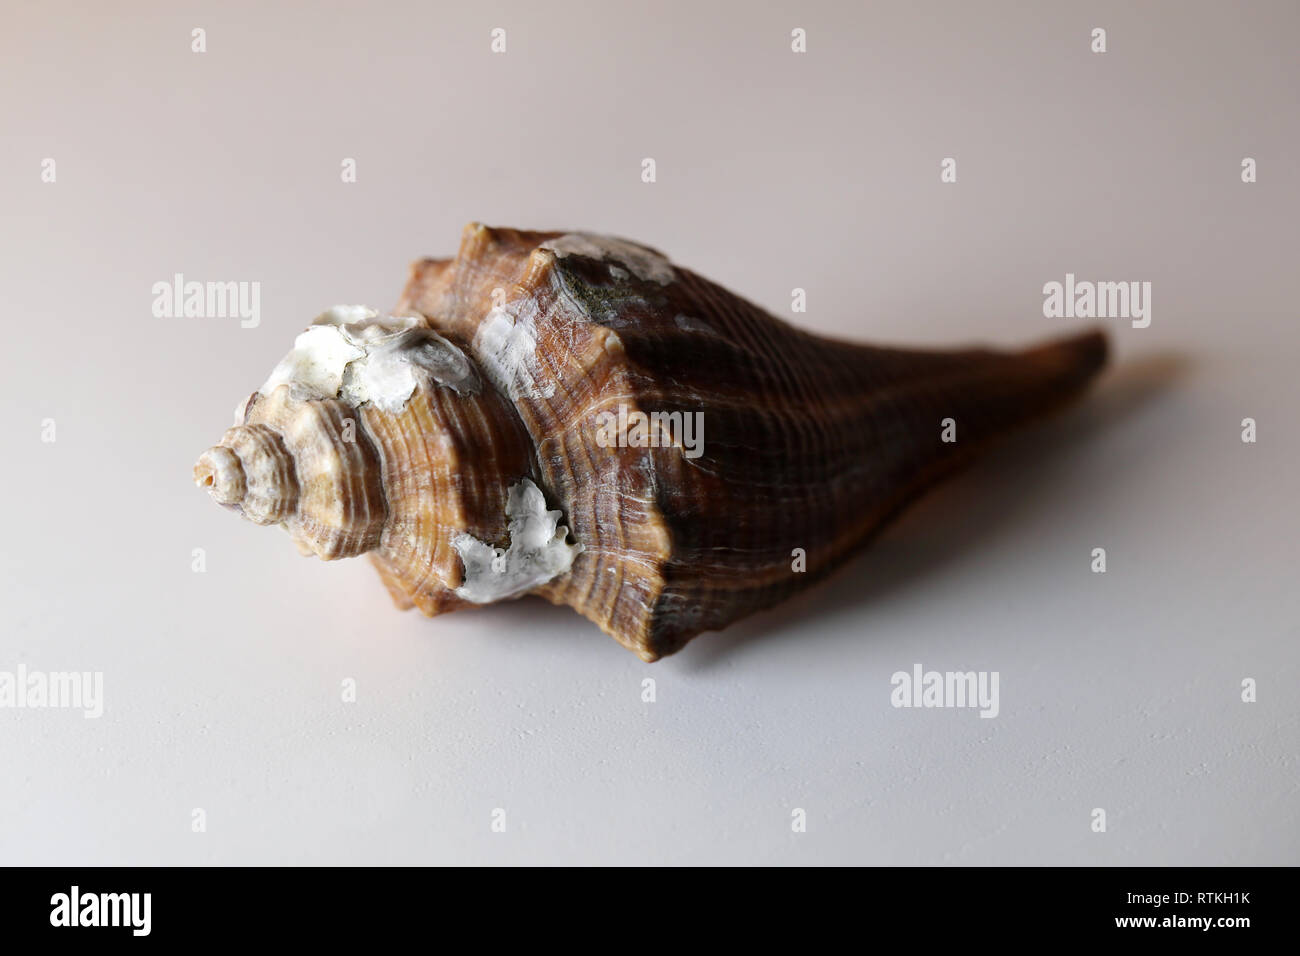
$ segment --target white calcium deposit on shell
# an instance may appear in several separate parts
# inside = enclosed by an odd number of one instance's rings
[[[545,399],[554,396],[555,383],[546,381],[548,371],[540,366],[537,355],[536,305],[530,300],[517,299],[491,309],[479,325],[474,345],[486,373],[511,399]],[[586,233],[570,233],[542,244],[540,248],[551,252],[560,260],[572,254],[607,263],[612,271],[622,270],[624,276],[630,273],[639,279],[665,285],[673,281],[676,272],[668,260],[654,251],[626,240]]]
[[[458,347],[426,327],[420,316],[381,316],[376,310],[363,306],[335,306],[318,317],[295,341],[294,348],[279,363],[259,391],[265,395],[281,385],[289,385],[294,399],[339,398],[356,407],[369,402],[390,413],[402,410],[423,377],[461,393],[477,391],[478,379],[469,360]]]
[[[567,544],[568,528],[556,525],[563,514],[559,511],[547,511],[543,494],[531,480],[524,478],[509,489],[506,509],[510,541],[507,549],[497,549],[465,532],[455,536],[451,542],[465,565],[465,583],[455,591],[458,596],[475,603],[486,603],[520,596],[568,571],[574,559],[583,549],[581,544]]]
[[[542,387],[538,382],[541,372],[537,360],[537,337],[535,320],[532,315],[516,315],[509,309],[520,307],[516,302],[504,307],[494,307],[484,318],[475,336],[475,347],[485,372],[513,401],[522,397],[537,399],[553,397],[555,389],[553,382]]]
[[[667,286],[675,277],[674,268],[665,257],[651,249],[623,239],[587,233],[570,233],[542,244],[540,248],[552,251],[560,260],[571,254],[594,259],[622,267],[639,279]]]

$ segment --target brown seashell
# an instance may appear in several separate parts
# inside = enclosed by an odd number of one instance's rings
[[[1014,353],[977,349],[941,352],[878,348],[829,340],[796,329],[642,245],[584,234],[523,232],[471,224],[455,259],[418,262],[392,319],[355,306],[332,309],[306,331],[263,388],[241,406],[235,427],[200,458],[194,477],[217,501],[258,523],[282,523],[303,551],[328,559],[368,553],[397,604],[432,614],[532,593],[571,606],[649,662],[677,650],[693,637],[775,604],[826,575],[916,496],[999,435],[1066,402],[1083,389],[1106,362],[1106,338],[1097,330]],[[803,549],[806,568],[797,571],[793,550]]]

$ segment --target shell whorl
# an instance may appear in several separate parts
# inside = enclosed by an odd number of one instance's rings
[[[1106,362],[1106,338],[1096,331],[1021,353],[968,348],[949,352],[877,348],[826,339],[802,331],[642,245],[595,236],[490,228],[476,223],[466,227],[456,259],[418,262],[397,309],[427,315],[441,331],[471,344],[509,395],[536,449],[539,477],[586,548],[568,572],[535,592],[578,611],[647,661],[674,652],[695,636],[777,603],[830,573],[909,502],[1002,434],[1061,405],[1081,391]],[[629,420],[635,415],[700,416],[708,433],[698,458],[676,443],[640,442],[623,433],[613,445],[597,441],[603,415]],[[948,417],[960,422],[961,441],[944,443],[941,423]],[[807,555],[803,568],[790,560],[796,548]]]
[[[237,507],[246,518],[258,525],[276,524],[287,519],[295,512],[298,502],[298,484],[295,464],[278,433],[264,425],[235,426],[227,431],[219,443],[201,456],[195,470],[196,483],[208,488],[217,503]]]
[[[378,545],[387,514],[377,451],[356,424],[355,412],[343,402],[325,399],[293,399],[289,385],[280,385],[268,395],[258,394],[247,404],[246,421],[229,429],[218,444],[202,454],[195,468],[195,482],[209,491],[217,502],[233,508],[258,525],[283,524],[301,551],[329,560],[360,555]]]
[[[195,480],[219,502],[259,524],[282,524],[302,551],[327,560],[368,554],[397,603],[431,614],[517,595],[568,569],[580,546],[566,542],[568,532],[534,483],[532,446],[511,403],[493,388],[484,388],[479,363],[451,340],[433,331],[419,316],[385,317],[360,306],[331,308],[303,333],[263,386],[237,410],[238,423],[195,466]]]

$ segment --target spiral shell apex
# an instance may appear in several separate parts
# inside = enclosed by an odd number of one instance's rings
[[[351,408],[342,402],[327,400],[293,400],[286,384],[259,398],[247,421],[228,430],[217,445],[202,454],[194,471],[197,484],[208,489],[216,501],[233,508],[258,525],[284,524],[302,551],[327,559],[361,555],[378,545],[386,517],[377,453],[365,435],[357,435]]]
[[[298,488],[295,465],[277,433],[265,425],[237,426],[227,431],[217,446],[204,453],[196,467],[196,482],[211,489],[212,496],[221,504],[237,506],[245,517],[259,525],[277,524],[292,516],[298,504]]]
[[[195,466],[195,480],[218,502],[256,523],[283,525],[304,553],[329,559],[368,554],[396,603],[430,615],[533,593],[576,609],[647,661],[675,651],[693,637],[773,605],[829,573],[911,500],[999,435],[1074,398],[1106,363],[1106,339],[1096,331],[1010,354],[975,348],[946,352],[886,349],[832,341],[800,331],[640,244],[582,233],[528,232],[470,224],[454,259],[418,261],[393,316],[358,306],[337,306],[319,317],[237,413],[237,422]]]

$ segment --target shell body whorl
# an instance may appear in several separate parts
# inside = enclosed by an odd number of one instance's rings
[[[530,592],[573,607],[648,661],[673,652],[694,636],[776,603],[828,573],[913,498],[1000,434],[1069,400],[1105,364],[1105,339],[1097,332],[1017,353],[883,349],[832,341],[800,331],[643,246],[584,234],[534,233],[470,225],[455,259],[418,262],[392,320],[354,309],[327,312],[243,412],[244,419],[196,466],[196,477],[219,501],[262,523],[280,523],[322,558],[369,553],[396,603],[431,614]],[[957,441],[943,438],[944,420],[955,422]],[[349,420],[355,432],[340,448]]]

